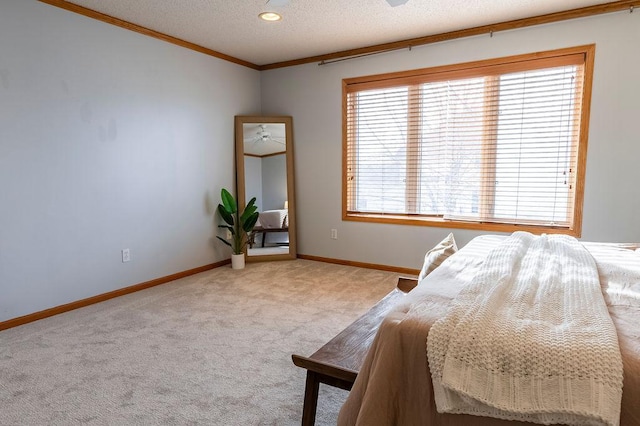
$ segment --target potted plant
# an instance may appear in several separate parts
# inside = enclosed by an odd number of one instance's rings
[[[244,268],[244,249],[247,243],[247,236],[253,229],[258,219],[259,214],[255,205],[256,197],[251,199],[241,213],[239,210],[239,206],[231,193],[223,188],[221,191],[221,197],[222,203],[218,205],[218,211],[225,223],[218,226],[227,229],[231,235],[231,242],[219,236],[217,238],[232,248],[232,269],[240,269]]]

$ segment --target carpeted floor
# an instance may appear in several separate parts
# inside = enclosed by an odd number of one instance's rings
[[[303,260],[290,261],[247,264],[247,269],[236,271],[224,267],[36,322],[0,332],[0,425],[63,425],[78,424],[101,425],[300,425],[306,371],[292,365],[291,353],[309,355],[372,306],[395,286],[398,274]],[[340,407],[347,395],[345,391],[321,385],[316,425],[334,425]]]

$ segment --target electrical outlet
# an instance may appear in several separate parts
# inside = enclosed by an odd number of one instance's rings
[[[331,239],[337,240],[338,239],[337,230],[338,229],[331,229]]]
[[[131,260],[130,253],[130,249],[126,248],[121,251],[122,257],[122,261],[123,263],[128,262]]]

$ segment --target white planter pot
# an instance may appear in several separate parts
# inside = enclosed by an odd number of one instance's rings
[[[243,254],[232,254],[232,259],[231,257],[232,263],[232,269],[244,269],[245,267],[245,255]]]

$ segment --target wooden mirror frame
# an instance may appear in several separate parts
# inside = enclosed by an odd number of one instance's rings
[[[238,206],[245,206],[247,201],[246,196],[245,167],[244,132],[244,124],[249,123],[276,123],[285,125],[285,145],[287,186],[288,218],[289,250],[289,254],[255,255],[248,256],[249,249],[245,250],[245,258],[247,262],[279,260],[288,260],[297,258],[296,239],[296,209],[294,183],[294,164],[292,116],[235,116],[235,137],[236,159],[236,179]],[[266,234],[262,234],[264,239]]]

